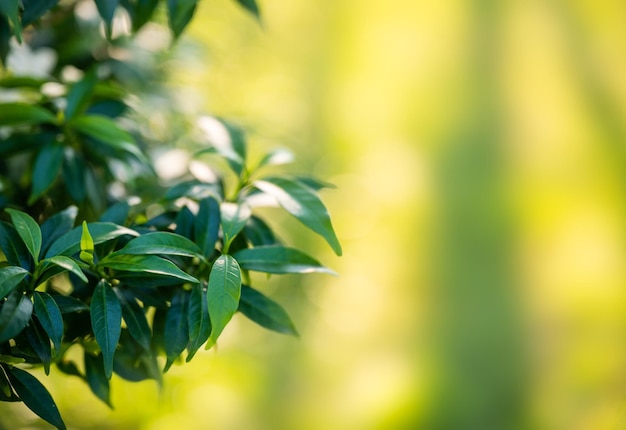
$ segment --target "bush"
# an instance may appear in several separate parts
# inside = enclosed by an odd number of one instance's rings
[[[4,65],[0,78],[0,250],[0,401],[22,401],[36,414],[58,428],[65,427],[55,403],[43,385],[23,368],[42,365],[47,375],[52,368],[83,379],[98,398],[110,405],[109,381],[113,373],[130,381],[157,379],[176,361],[189,361],[201,347],[211,348],[237,310],[266,329],[293,335],[297,332],[284,308],[251,286],[250,270],[270,274],[332,272],[307,254],[281,243],[270,226],[254,210],[261,205],[278,205],[326,240],[338,256],[342,252],[327,211],[316,192],[328,184],[310,178],[273,173],[274,167],[292,161],[292,154],[283,148],[270,152],[255,163],[250,163],[244,131],[232,122],[214,117],[189,118],[181,113],[162,86],[163,62],[173,54],[171,48],[194,14],[197,0],[97,0],[93,1],[7,0],[0,2],[0,57]],[[151,161],[165,147],[172,147],[166,140],[182,142],[202,171],[163,178]],[[258,17],[259,11],[254,0],[239,0],[242,6]],[[73,361],[78,349],[83,359],[82,365]],[[167,121],[155,126],[154,115]]]

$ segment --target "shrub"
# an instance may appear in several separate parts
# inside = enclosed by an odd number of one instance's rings
[[[0,3],[0,58],[5,66],[0,75],[0,250],[0,401],[23,401],[34,413],[58,428],[65,427],[56,405],[45,387],[24,368],[42,365],[47,375],[52,368],[83,379],[98,398],[110,405],[109,381],[114,373],[127,380],[159,379],[182,356],[188,362],[203,345],[207,349],[214,345],[235,312],[239,312],[265,328],[290,335],[297,332],[284,308],[251,286],[250,271],[272,274],[323,272],[333,273],[312,257],[281,242],[255,209],[267,204],[280,206],[305,226],[322,236],[339,256],[342,252],[327,211],[316,192],[328,184],[310,178],[272,173],[274,166],[292,161],[292,154],[284,148],[272,151],[254,163],[249,160],[245,132],[235,124],[220,118],[204,116],[195,121],[177,113],[172,101],[159,85],[164,73],[160,65],[170,54],[168,36],[174,44],[194,14],[198,0],[85,0],[5,0]],[[188,136],[186,148],[196,160],[205,160],[203,175],[187,172],[176,177],[160,177],[151,160],[160,147],[168,146],[154,130],[153,111],[169,120],[162,127],[172,139]],[[136,40],[145,35],[165,39],[167,44],[147,49]],[[255,0],[238,0],[250,13],[259,14]],[[151,100],[165,108],[144,109]],[[82,365],[73,361],[78,348],[83,358]],[[218,174],[208,165],[228,166]]]

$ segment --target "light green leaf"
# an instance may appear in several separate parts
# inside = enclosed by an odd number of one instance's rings
[[[6,209],[10,216],[14,227],[25,245],[27,247],[35,262],[39,261],[39,255],[41,248],[42,237],[40,228],[36,221],[26,213],[12,209]]]
[[[195,283],[199,282],[196,278],[184,272],[170,261],[160,257],[151,255],[147,256],[139,255],[131,255],[114,253],[105,257],[98,263],[98,267],[104,267],[123,272],[137,273],[164,276],[175,278],[188,282]]]
[[[55,300],[48,293],[36,291],[34,295],[34,311],[38,318],[43,328],[54,344],[57,352],[61,350],[61,341],[63,333],[63,320],[61,312]]]
[[[326,240],[337,255],[342,255],[342,250],[331,223],[329,213],[315,192],[310,188],[297,181],[282,177],[269,177],[254,182],[254,186],[260,190],[274,197],[283,208],[310,229],[319,234]]]
[[[122,312],[120,303],[110,284],[102,279],[97,285],[93,294],[90,309],[90,314],[92,327],[96,341],[100,347],[103,355],[104,371],[107,378],[110,379],[112,375],[114,353],[121,333]]]
[[[128,228],[111,223],[105,222],[95,222],[93,223],[88,223],[88,229],[92,237],[94,245],[98,245],[125,235],[136,236],[140,236],[137,232]],[[58,255],[72,256],[81,250],[80,243],[83,227],[79,226],[58,238],[49,248],[45,255],[46,257],[50,257]]]
[[[17,266],[8,266],[6,267],[0,268],[0,300],[7,296],[14,288],[18,286],[27,275],[29,275],[29,272],[21,267]]]
[[[283,246],[276,245],[274,246],[263,246],[245,249],[236,252],[232,255],[238,262],[242,269],[275,274],[297,273],[301,274],[318,272],[336,275],[333,271],[323,266],[316,260],[304,253],[296,249]]]
[[[177,234],[166,232],[151,232],[138,237],[132,240],[123,248],[116,253],[121,254],[144,255],[152,254],[175,255],[191,257],[202,257],[202,251],[195,243],[183,236]]]
[[[251,215],[251,209],[245,204],[240,204],[225,202],[220,206],[222,228],[224,239],[224,253],[227,253],[230,245],[235,236],[242,230]]]
[[[219,336],[238,308],[241,291],[241,274],[239,266],[236,260],[231,255],[221,255],[215,262],[210,272],[207,295],[208,307],[212,329],[209,341],[206,346],[208,348],[215,344]]]
[[[15,102],[13,103],[4,103],[0,104],[0,126],[19,126],[24,125],[51,124],[55,124],[57,120],[53,114],[47,110],[41,107],[20,102]]]
[[[27,407],[40,417],[60,430],[65,430],[66,428],[55,403],[47,389],[33,376],[29,373],[15,367],[4,366],[12,386],[15,391]]]
[[[80,242],[80,259],[89,264],[90,265],[94,265],[94,251],[95,247],[93,239],[89,231],[88,226],[86,221],[83,221],[82,226],[82,230]]]
[[[241,297],[239,305],[239,311],[251,320],[268,329],[281,333],[298,336],[295,326],[286,312],[280,305],[253,288],[243,285],[241,292]]]

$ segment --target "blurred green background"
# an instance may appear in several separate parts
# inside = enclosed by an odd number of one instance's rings
[[[275,277],[257,282],[289,311],[301,333],[299,340],[268,332],[237,315],[215,350],[199,353],[190,364],[171,368],[160,394],[153,382],[133,384],[113,378],[113,412],[97,400],[81,381],[54,375],[43,378],[71,429],[296,429],[300,430],[393,429],[626,429],[626,3],[620,0],[428,1],[412,0],[261,0],[263,26],[229,0],[204,0],[185,38],[185,48],[167,65],[173,74],[169,85],[191,111],[204,110],[238,120],[249,129],[252,148],[289,147],[298,155],[297,168],[338,186],[322,193],[345,251],[339,259],[322,242],[276,212],[267,212],[288,243],[305,242],[305,248],[341,276]],[[22,405],[9,405],[2,421],[6,428],[44,428]]]

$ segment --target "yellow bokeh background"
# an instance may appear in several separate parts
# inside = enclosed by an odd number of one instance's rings
[[[113,412],[95,398],[81,381],[56,375],[41,378],[56,400],[70,429],[350,430],[387,429],[542,429],[587,430],[626,429],[626,3],[619,0],[430,1],[412,0],[260,0],[262,25],[230,0],[204,0],[183,41],[193,47],[173,61],[171,87],[195,108],[235,119],[247,127],[253,152],[285,145],[297,154],[296,168],[338,186],[321,192],[345,252],[337,258],[323,241],[278,212],[266,212],[288,243],[301,246],[341,275],[261,278],[256,282],[289,311],[301,334],[298,339],[267,332],[237,314],[215,350],[199,353],[191,363],[171,368],[160,392],[152,381],[133,384],[114,378],[112,384]],[[46,428],[20,405],[9,405],[10,421],[0,418],[4,428]]]

